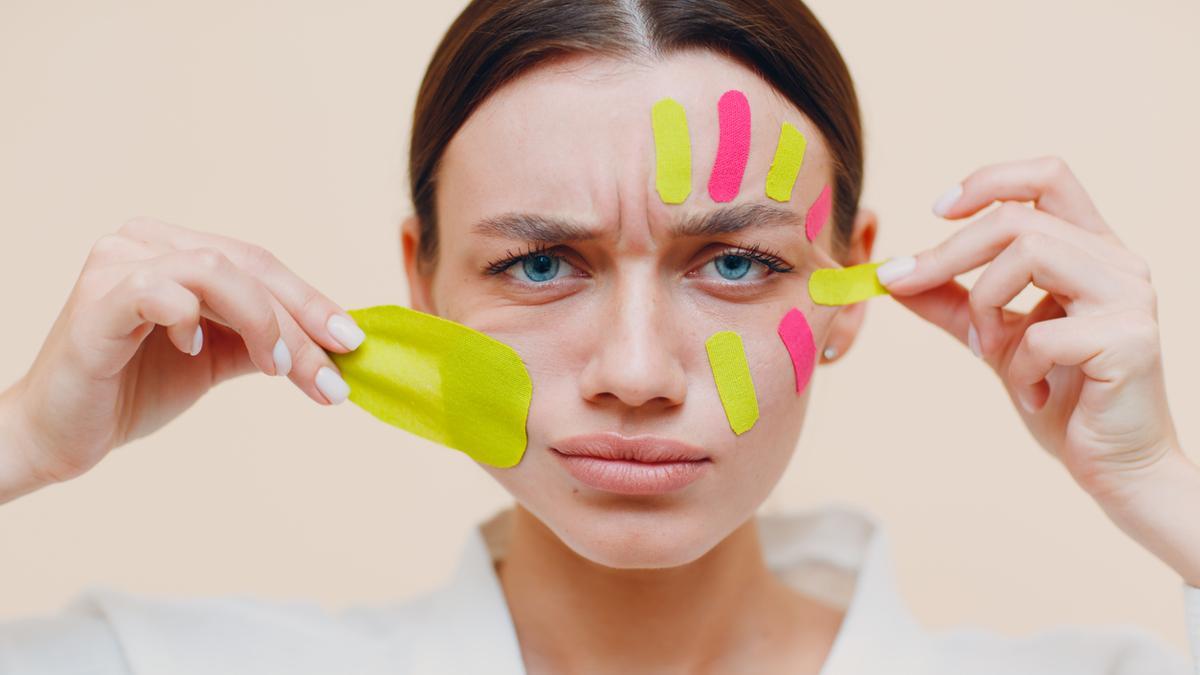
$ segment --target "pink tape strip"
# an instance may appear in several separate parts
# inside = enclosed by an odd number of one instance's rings
[[[778,327],[778,334],[788,351],[793,363],[797,392],[801,392],[809,382],[815,365],[815,346],[812,331],[803,313],[793,307],[783,318]]]
[[[710,196],[716,202],[730,202],[738,195],[748,159],[751,135],[751,113],[748,101],[744,93],[738,90],[728,90],[720,99],[718,104],[719,124],[719,144],[708,186]]]
[[[806,234],[809,241],[814,241],[828,220],[832,209],[832,197],[830,187],[826,185],[808,212],[806,218]]]

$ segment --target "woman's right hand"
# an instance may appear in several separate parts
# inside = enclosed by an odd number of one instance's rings
[[[138,217],[95,243],[66,302],[28,373],[0,396],[0,450],[0,502],[86,472],[114,448],[151,432],[173,419],[218,382],[255,370],[286,377],[319,404],[341,403],[350,392],[325,350],[344,353],[356,348],[365,337],[350,316],[259,246]]]

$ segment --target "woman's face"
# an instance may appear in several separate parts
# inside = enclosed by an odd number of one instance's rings
[[[781,319],[793,306],[806,314],[819,352],[828,343],[845,352],[862,318],[861,306],[837,309],[813,305],[806,288],[811,271],[831,265],[832,223],[811,243],[804,234],[804,215],[832,176],[831,156],[813,124],[753,73],[735,62],[709,52],[688,52],[646,65],[582,56],[544,66],[503,87],[473,114],[447,147],[438,175],[439,252],[435,271],[426,276],[415,271],[416,223],[404,224],[404,245],[414,308],[464,323],[515,348],[527,366],[533,383],[526,452],[518,467],[485,469],[578,555],[611,567],[667,567],[699,558],[754,514],[784,471],[802,428],[808,388],[797,394],[792,362],[776,330]],[[601,432],[681,440],[706,456],[688,485],[651,494],[609,489],[579,479],[555,448],[574,436]],[[692,143],[693,183],[690,197],[681,205],[664,204],[656,191],[651,106],[668,96],[685,106]],[[717,100],[730,88],[746,93],[753,115],[749,161],[738,197],[720,205],[709,197],[706,185],[718,145]],[[736,331],[742,338],[761,414],[751,430],[735,436],[723,410],[705,346],[706,339],[718,331]],[[789,203],[766,198],[764,184],[784,121],[798,127],[808,140],[804,163]],[[721,209],[753,204],[781,211],[777,216],[759,213],[734,232],[680,235],[675,227]],[[870,213],[862,212],[845,265],[867,261],[875,228]],[[545,226],[560,220],[573,225],[570,231],[546,232]],[[504,216],[537,216],[520,228]],[[533,240],[549,234],[570,235],[568,240],[542,242]],[[506,266],[506,259],[534,249],[534,255]],[[739,220],[721,216],[715,221],[726,226]],[[753,258],[755,249],[775,258]]]

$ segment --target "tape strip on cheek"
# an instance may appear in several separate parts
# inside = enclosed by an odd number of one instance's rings
[[[748,159],[751,135],[751,112],[748,100],[743,92],[736,90],[729,90],[720,98],[718,105],[719,129],[719,139],[718,148],[708,186],[710,197],[716,202],[729,202],[738,196]]]
[[[813,334],[811,328],[804,315],[800,310],[793,308],[783,317],[778,327],[778,334],[785,346],[791,358],[794,369],[796,388],[796,392],[801,392],[809,382],[814,368],[816,351]]]
[[[731,427],[735,434],[739,435],[753,427],[759,416],[759,409],[748,363],[740,335],[731,331],[721,331],[710,336],[706,341],[706,348],[719,396]]]
[[[806,236],[809,241],[814,241],[818,236],[831,215],[832,207],[832,195],[830,187],[826,185],[806,215]]]
[[[785,121],[782,125],[775,155],[769,170],[766,182],[766,195],[772,199],[782,202],[790,201],[793,188],[803,163],[806,147],[806,139],[798,129]]]
[[[656,152],[656,187],[662,201],[669,204],[682,204],[690,194],[692,177],[690,139],[685,110],[681,104],[668,97],[657,102],[652,108],[652,123]]]
[[[814,271],[809,280],[810,297],[818,304],[830,306],[849,305],[880,295],[890,293],[878,280],[876,270],[881,263],[873,262],[844,268],[824,268]]]
[[[350,388],[350,400],[382,421],[464,453],[479,462],[502,468],[518,465],[527,447],[526,425],[532,394],[531,378],[519,355],[511,347],[465,325],[401,306],[385,305],[348,311],[367,336],[357,350],[346,354],[329,353]]]

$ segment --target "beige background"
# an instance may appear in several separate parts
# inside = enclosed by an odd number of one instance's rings
[[[260,243],[346,307],[406,301],[396,226],[408,210],[404,157],[415,91],[435,43],[464,2],[111,2],[4,0],[0,4],[0,279],[4,330],[0,382],[11,382],[28,367],[93,241],[131,215],[146,214]],[[444,580],[471,525],[506,502],[506,494],[464,457],[377,423],[352,405],[321,409],[284,381],[257,375],[225,384],[160,433],[117,451],[89,474],[0,507],[0,618],[54,610],[86,585],[107,585],[150,594],[249,594],[271,598],[309,597],[331,607],[400,598]],[[867,202],[883,214],[879,256],[908,253],[936,243],[955,227],[931,217],[928,206],[944,189],[981,163],[1051,153],[1066,157],[1125,240],[1151,262],[1159,292],[1168,383],[1183,442],[1200,443],[1195,260],[1200,239],[1193,201],[1198,189],[1200,5],[1189,0],[1132,3],[1026,0],[996,3],[914,0],[905,3],[814,0],[813,5],[844,51],[859,84],[868,126]],[[1122,534],[1028,436],[991,373],[950,339],[883,297],[872,304],[863,338],[847,360],[819,372],[805,433],[791,468],[766,508],[804,506],[831,499],[857,503],[883,516],[892,530],[903,594],[932,627],[970,623],[1018,634],[1067,622],[1141,624],[1184,647],[1179,578]]]

